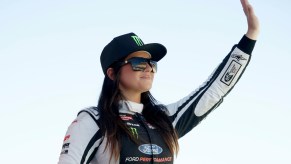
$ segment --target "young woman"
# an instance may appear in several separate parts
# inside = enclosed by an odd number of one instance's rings
[[[173,163],[173,156],[177,154],[179,149],[178,140],[192,129],[214,109],[219,106],[223,99],[234,86],[244,71],[249,62],[251,53],[254,47],[259,30],[259,25],[258,20],[247,0],[241,0],[242,5],[248,21],[248,31],[242,38],[239,43],[232,48],[230,52],[205,83],[199,88],[191,93],[186,97],[170,105],[164,105],[158,104],[149,91],[151,89],[154,76],[157,71],[157,62],[166,55],[166,49],[163,45],[156,43],[144,44],[140,38],[133,33],[125,34],[114,38],[103,50],[100,58],[103,71],[105,75],[102,89],[98,103],[98,106],[82,110],[70,126],[65,137],[61,154],[59,160],[59,164],[75,164],[92,163],[96,164],[121,163]]]

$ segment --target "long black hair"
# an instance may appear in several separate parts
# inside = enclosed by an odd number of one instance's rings
[[[121,136],[125,135],[129,136],[132,141],[137,142],[135,137],[130,132],[127,126],[124,124],[119,115],[119,104],[120,100],[126,100],[122,94],[119,88],[120,76],[120,67],[112,67],[114,72],[115,77],[113,81],[106,75],[105,75],[101,92],[99,99],[97,108],[100,115],[100,126],[103,136],[107,136],[107,141],[105,149],[109,146],[111,151],[111,159],[113,154],[116,160],[119,155],[121,148]],[[165,113],[166,107],[163,105],[158,105],[155,99],[148,90],[147,92],[141,93],[141,103],[145,105],[142,113],[146,120],[160,131],[161,136],[163,137],[165,142],[173,155],[178,153],[179,147],[178,142],[178,138],[177,134],[170,121]]]

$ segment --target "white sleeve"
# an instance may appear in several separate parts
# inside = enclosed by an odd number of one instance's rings
[[[239,80],[248,65],[251,58],[251,53],[255,45],[255,41],[248,38],[245,35],[241,40],[238,45],[233,46],[230,52],[223,60],[204,83],[199,88],[192,92],[187,96],[180,100],[174,103],[167,105],[168,115],[178,133],[179,137],[182,137],[202,121],[207,115],[221,104],[224,98],[233,88]]]
[[[96,153],[97,150],[99,145],[102,140],[102,137],[101,132],[98,126],[95,118],[88,112],[81,112],[78,116],[72,123],[69,127],[66,133],[63,143],[62,150],[60,155],[58,164],[75,164],[86,163],[92,159]]]

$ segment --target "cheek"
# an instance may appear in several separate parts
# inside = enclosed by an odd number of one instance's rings
[[[127,67],[130,65],[125,65],[127,66],[122,67],[120,71],[121,71],[120,74],[120,83],[124,85],[127,85],[134,81],[135,77],[131,69],[131,67]]]
[[[126,84],[130,82],[131,80],[132,82],[132,77],[128,76],[130,75],[125,73],[123,74],[121,74],[120,79],[120,83],[122,84]]]
[[[133,74],[132,73],[131,66],[130,65],[126,65],[122,67],[120,71],[120,80],[126,80],[128,78],[132,78]]]

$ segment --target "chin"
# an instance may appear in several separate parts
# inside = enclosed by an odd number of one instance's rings
[[[144,92],[150,91],[149,90],[153,87],[149,86],[151,87],[145,87],[141,90]]]

